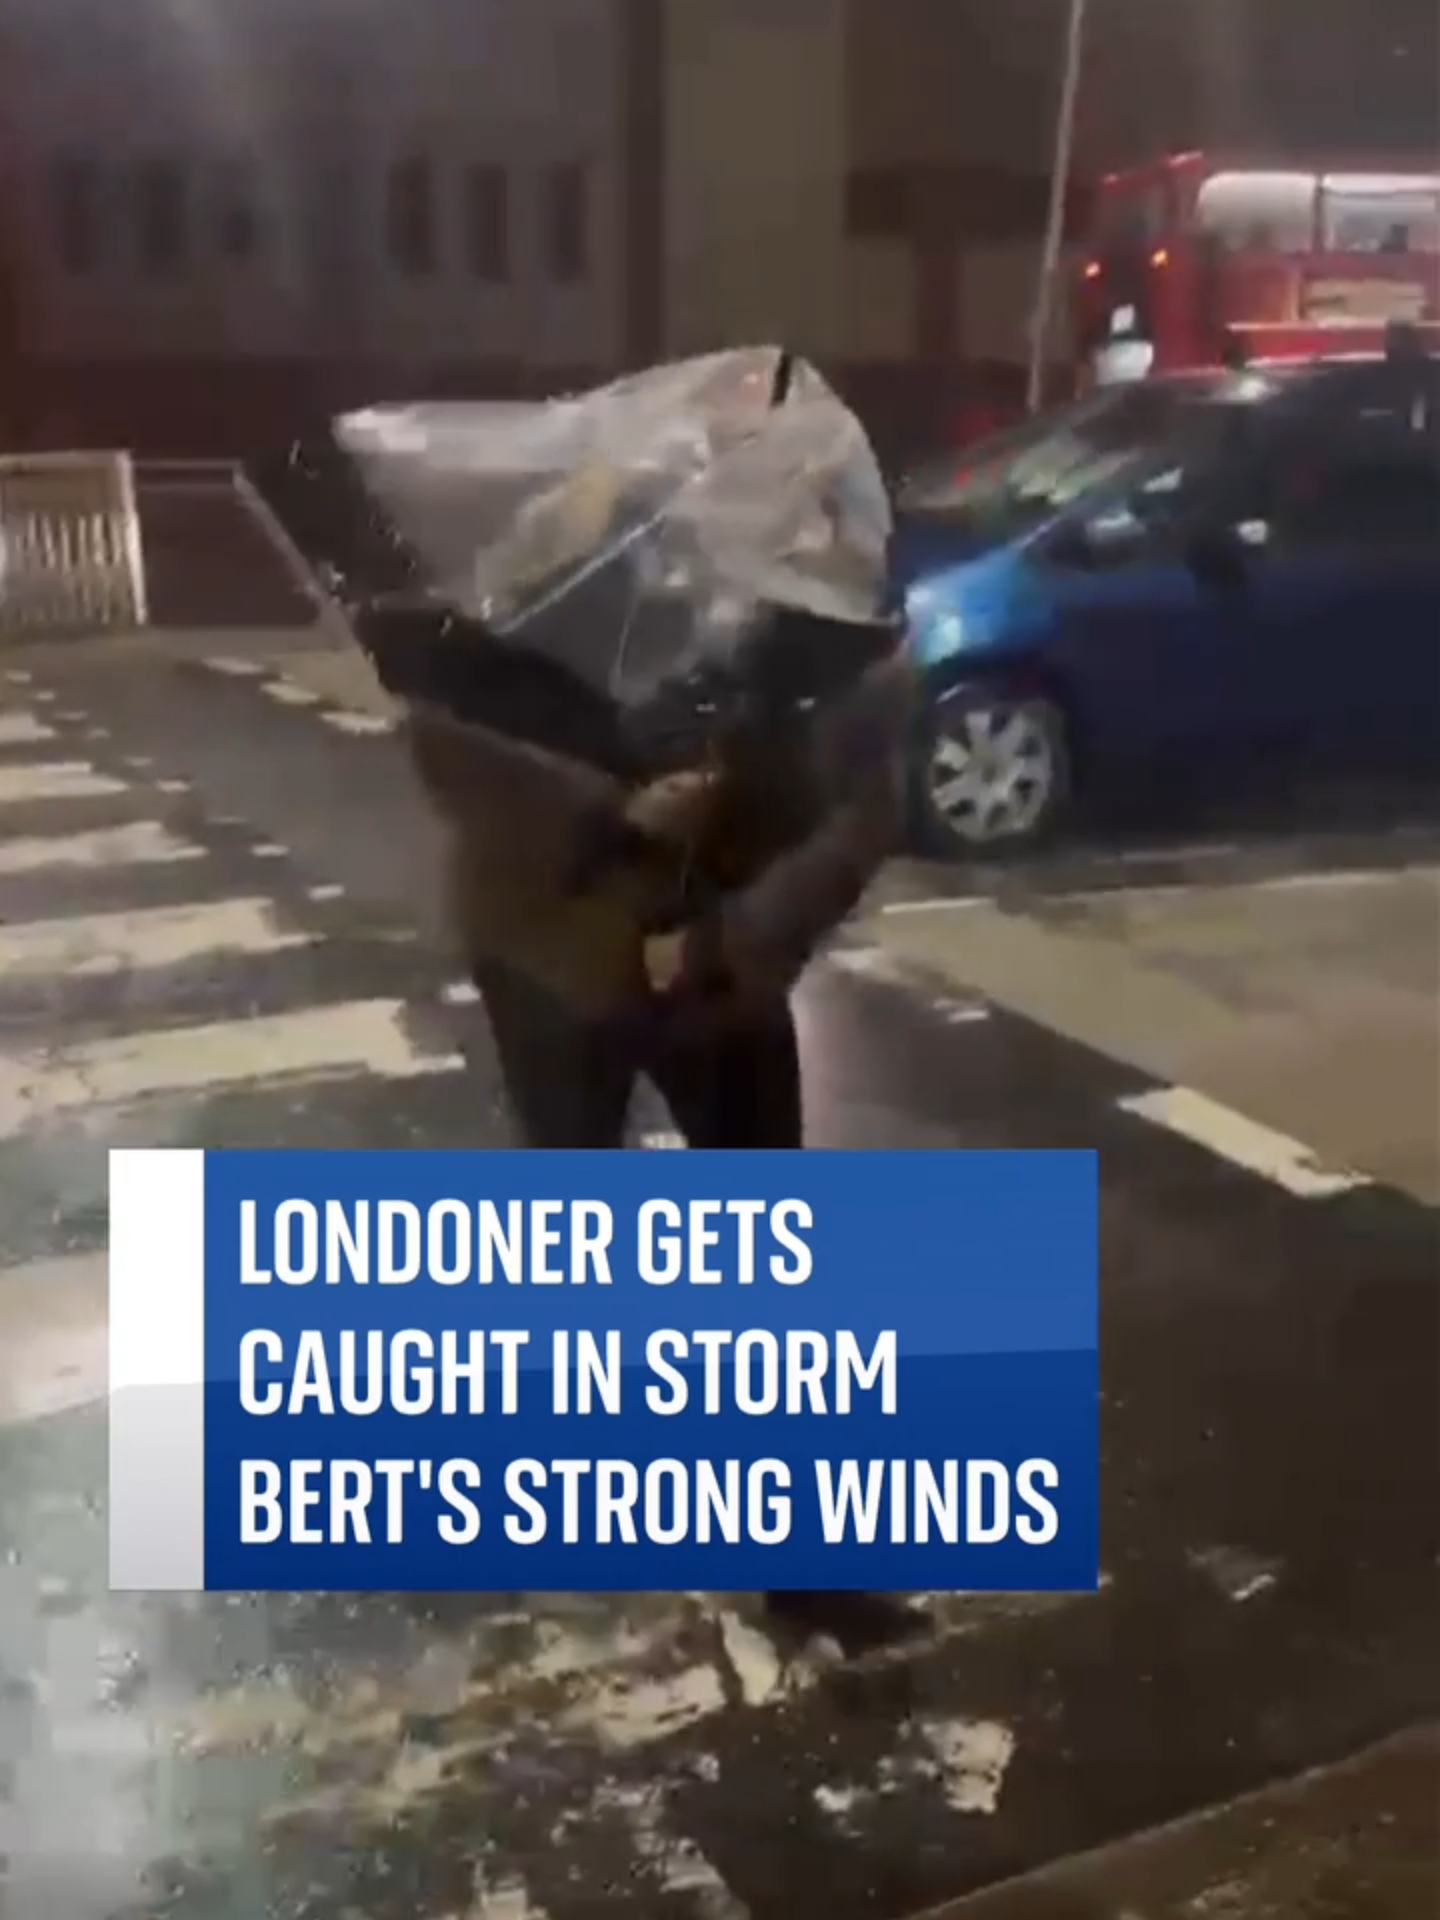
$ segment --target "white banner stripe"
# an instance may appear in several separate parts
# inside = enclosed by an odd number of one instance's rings
[[[273,903],[261,897],[233,897],[213,904],[117,912],[0,926],[0,981],[19,973],[41,972],[48,976],[88,977],[136,968],[172,966],[208,957],[264,956],[317,943],[315,936],[283,929]]]
[[[129,790],[126,782],[101,773],[88,761],[65,761],[0,767],[0,805],[15,805],[53,801],[115,796]]]
[[[105,870],[116,866],[166,864],[205,858],[205,848],[174,836],[155,821],[140,821],[129,825],[69,835],[50,835],[0,840],[0,875],[43,873],[52,869],[81,870]]]
[[[464,1068],[462,1054],[422,1052],[406,1033],[406,1002],[390,999],[346,1002],[256,1018],[141,1031],[120,1038],[22,1055],[0,1053],[0,1139],[19,1137],[37,1124],[105,1102],[126,1102],[151,1096],[273,1083],[331,1073],[405,1079]]]
[[[114,1151],[109,1155],[109,1514],[110,1586],[120,1591],[198,1591],[204,1586],[204,1152],[197,1149]]]

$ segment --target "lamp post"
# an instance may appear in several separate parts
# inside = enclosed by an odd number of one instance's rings
[[[1073,158],[1077,103],[1083,58],[1087,0],[1069,0],[1060,94],[1055,125],[1047,215],[1031,319],[1026,404],[1029,413],[1038,411],[1043,397],[1046,357],[1054,307],[1055,288],[1063,254],[1069,181]]]

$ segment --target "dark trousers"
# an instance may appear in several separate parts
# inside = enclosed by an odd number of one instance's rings
[[[788,1002],[780,1001],[750,1017],[711,1027],[661,1014],[615,1023],[586,1020],[523,974],[494,965],[477,968],[474,977],[489,1018],[505,1089],[527,1147],[549,1149],[619,1149],[636,1080],[643,1075],[658,1088],[688,1146],[699,1149],[799,1149],[804,1134],[798,1040]],[[764,1596],[770,1608],[801,1635],[829,1633],[849,1652],[860,1653],[916,1631],[916,1619],[878,1596],[850,1593],[772,1592]]]
[[[644,1075],[656,1086],[689,1146],[698,1149],[798,1149],[802,1144],[801,1080],[796,1033],[788,1002],[779,1001],[754,1015],[715,1026],[653,1010],[626,1021],[600,1022],[581,1017],[528,977],[497,965],[476,970],[475,979],[488,1015],[506,1092],[527,1146],[551,1149],[620,1148],[636,1079]]]

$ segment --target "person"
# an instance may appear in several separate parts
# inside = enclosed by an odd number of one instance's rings
[[[835,700],[806,715],[782,707],[721,743],[706,766],[641,780],[573,689],[559,702],[538,688],[521,725],[505,733],[473,716],[496,708],[445,689],[446,700],[415,698],[414,645],[403,728],[418,775],[445,829],[449,917],[488,1020],[503,1085],[525,1144],[544,1149],[619,1149],[637,1081],[647,1078],[665,1100],[678,1131],[691,1148],[793,1150],[804,1145],[802,1070],[790,995],[813,954],[854,908],[899,835],[914,692],[909,656],[897,626],[882,652]],[[768,1610],[803,1633],[828,1632],[850,1653],[915,1631],[924,1617],[878,1594],[768,1593]]]

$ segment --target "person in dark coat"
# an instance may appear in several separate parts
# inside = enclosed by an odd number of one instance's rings
[[[612,773],[426,705],[412,704],[403,723],[420,777],[446,829],[449,914],[466,963],[485,1002],[508,1091],[527,1144],[539,1147],[619,1147],[635,1079],[645,1074],[665,1097],[680,1131],[694,1147],[799,1147],[802,1143],[799,1071],[788,995],[818,945],[849,914],[897,839],[911,688],[909,665],[899,650],[870,669],[804,745],[773,737],[740,745],[713,767],[677,773],[628,791]]]
[[[415,766],[445,830],[449,918],[463,959],[484,1003],[507,1096],[524,1142],[533,1148],[620,1148],[633,1092],[642,1075],[660,1091],[685,1142],[695,1148],[800,1149],[804,1137],[801,1067],[789,995],[816,950],[852,911],[899,837],[915,685],[900,631],[892,643],[820,717],[783,715],[721,747],[712,765],[638,783],[596,747],[600,729],[572,711],[568,719],[586,734],[583,756],[564,736],[565,715],[547,705],[548,744],[502,732],[445,705],[410,696],[403,725]],[[923,1617],[877,1594],[770,1593],[768,1607],[800,1631],[829,1633],[851,1652],[912,1632]]]
[[[900,628],[827,634],[824,658],[837,659],[855,639],[867,664],[824,701],[774,698],[664,775],[623,736],[610,705],[567,675],[563,685],[525,650],[484,645],[419,591],[407,557],[375,536],[373,517],[344,464],[325,451],[289,462],[303,470],[292,519],[311,501],[322,518],[298,544],[344,579],[368,579],[372,593],[350,604],[352,623],[382,682],[399,699],[411,758],[444,830],[448,919],[461,957],[483,1000],[505,1089],[524,1144],[539,1148],[620,1148],[637,1079],[651,1080],[693,1148],[796,1149],[803,1145],[802,1073],[789,995],[812,955],[853,909],[899,834],[915,684]],[[827,1631],[852,1652],[912,1630],[919,1617],[877,1595],[770,1593],[769,1607],[803,1631]],[[781,360],[774,398],[783,400],[791,363]]]

